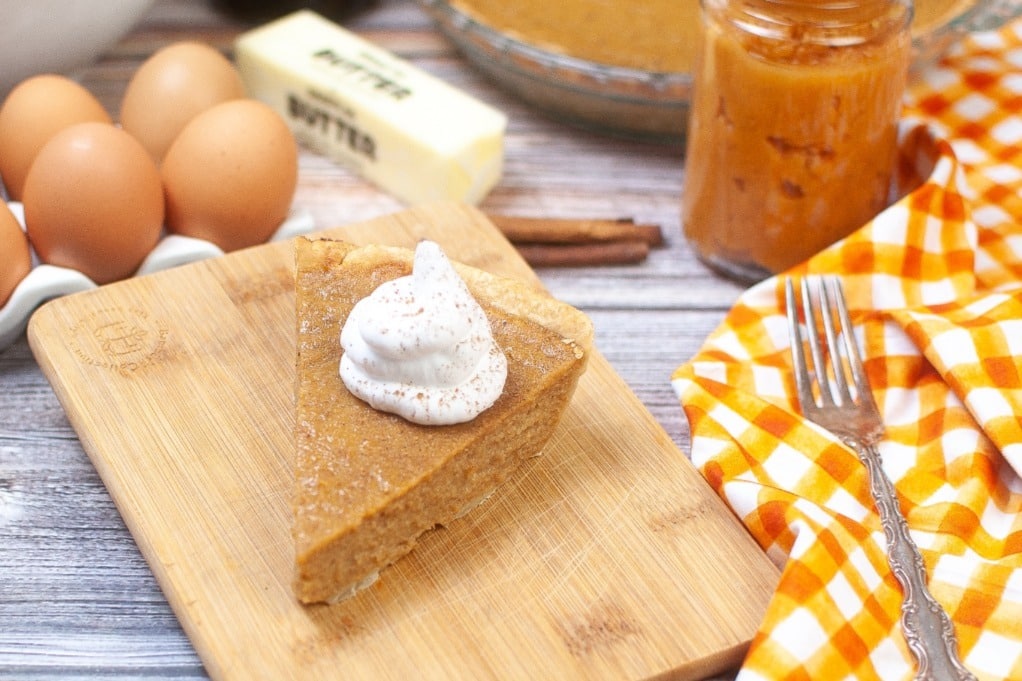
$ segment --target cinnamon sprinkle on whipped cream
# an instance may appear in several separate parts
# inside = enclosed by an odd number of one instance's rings
[[[486,315],[442,250],[435,242],[424,240],[416,247],[412,274],[386,282],[355,305],[342,329],[340,375],[348,390],[374,408],[397,414],[410,421],[424,425],[446,425],[470,421],[491,406],[503,391],[507,373],[507,359],[495,342]]]

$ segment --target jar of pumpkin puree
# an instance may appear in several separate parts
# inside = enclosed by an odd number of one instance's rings
[[[682,222],[686,238],[706,265],[748,284],[789,268],[862,226],[887,206],[897,150],[897,122],[910,59],[911,0],[702,0],[703,30],[695,66],[682,203]]]

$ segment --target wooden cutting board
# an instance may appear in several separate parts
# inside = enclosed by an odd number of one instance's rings
[[[462,519],[427,534],[413,553],[385,571],[376,585],[339,605],[303,607],[292,597],[288,499],[293,419],[294,308],[292,246],[287,242],[266,245],[54,300],[37,310],[27,330],[33,353],[212,678],[551,679],[699,678],[739,663],[777,581],[776,569],[603,357],[595,353],[565,418],[547,449],[483,505]],[[456,260],[541,284],[501,234],[476,209],[439,203],[323,233],[358,243],[375,242],[411,246],[422,237],[434,239]]]

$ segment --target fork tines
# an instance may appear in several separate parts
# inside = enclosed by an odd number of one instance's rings
[[[812,389],[811,370],[819,386],[818,398],[822,406],[850,404],[858,399],[873,400],[855,337],[840,279],[835,276],[814,275],[800,277],[800,305],[796,298],[795,285],[790,278],[786,280],[786,304],[795,370],[796,385],[800,402],[804,404],[818,403]],[[812,361],[805,357],[803,335],[798,313],[800,308]],[[850,373],[852,384],[846,377]],[[820,326],[824,332],[821,340]]]

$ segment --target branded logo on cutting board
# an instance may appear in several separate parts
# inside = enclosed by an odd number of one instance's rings
[[[107,308],[94,311],[82,318],[71,329],[69,347],[80,360],[92,366],[102,367],[125,373],[130,373],[152,362],[154,357],[165,344],[168,331],[166,326],[143,309],[132,308]]]

